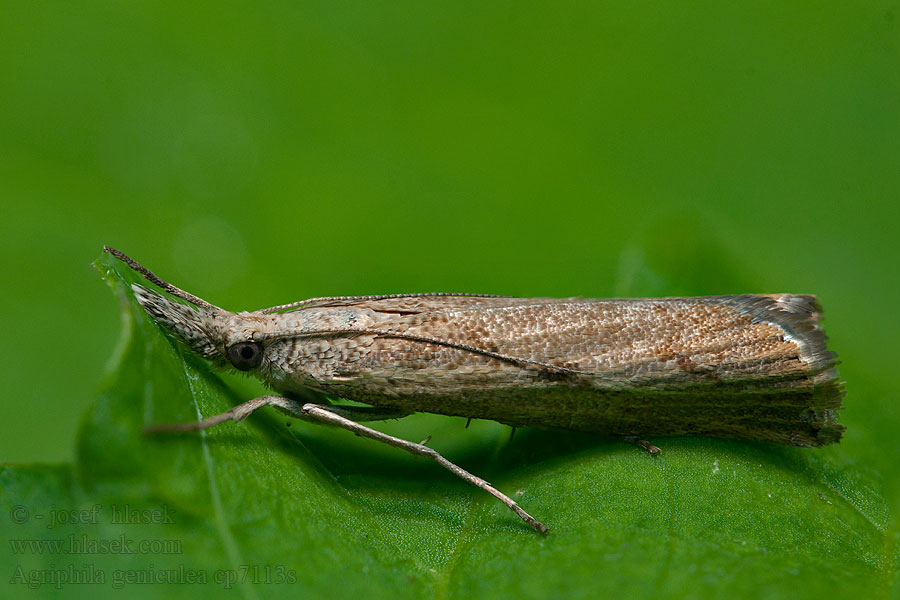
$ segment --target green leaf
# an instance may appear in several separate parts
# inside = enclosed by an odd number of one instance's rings
[[[288,419],[266,410],[239,424],[229,423],[201,433],[150,437],[140,434],[146,424],[191,420],[221,412],[245,400],[203,363],[166,338],[135,303],[127,286],[135,276],[106,254],[97,264],[121,301],[124,334],[105,390],[83,423],[75,466],[4,466],[0,474],[11,589],[24,590],[29,584],[45,595],[119,597],[123,590],[136,597],[191,596],[216,589],[238,597],[492,597],[750,597],[754,598],[887,597],[897,589],[897,536],[877,476],[847,458],[839,447],[815,450],[702,438],[655,440],[664,450],[656,459],[631,446],[591,436],[523,430],[510,441],[509,428],[482,421],[465,430],[465,420],[421,415],[378,427],[411,440],[433,435],[432,447],[516,497],[524,508],[551,527],[550,536],[539,536],[489,495],[457,480],[436,465],[342,431]],[[72,584],[78,577],[94,583]]]

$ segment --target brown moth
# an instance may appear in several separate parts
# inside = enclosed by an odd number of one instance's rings
[[[789,294],[633,299],[525,298],[467,294],[412,294],[317,298],[249,312],[232,313],[171,285],[119,251],[106,247],[107,251],[165,291],[194,305],[179,303],[139,285],[131,286],[137,299],[153,320],[177,340],[205,359],[254,374],[276,393],[250,400],[229,411],[194,423],[150,427],[151,431],[198,430],[229,420],[240,421],[262,406],[273,406],[296,418],[329,423],[433,459],[463,479],[493,494],[539,532],[548,530],[504,494],[426,446],[390,436],[358,423],[424,412],[492,420],[511,425],[591,432],[624,438],[656,453],[660,450],[638,436],[696,435],[765,441],[796,446],[822,446],[839,442],[844,427],[835,422],[844,392],[835,367],[836,359],[819,324],[821,311],[814,296]],[[369,404],[366,408],[300,401],[307,390]]]

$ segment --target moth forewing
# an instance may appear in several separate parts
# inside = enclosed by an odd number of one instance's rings
[[[488,419],[515,425],[594,432],[641,441],[638,436],[699,435],[761,440],[790,445],[819,446],[838,442],[844,428],[835,421],[843,393],[835,368],[837,355],[828,350],[819,322],[821,311],[814,296],[791,294],[597,300],[573,298],[523,298],[462,294],[419,294],[318,298],[245,313],[230,313],[167,283],[122,253],[108,250],[155,284],[195,306],[189,307],[135,284],[137,300],[162,328],[200,355],[256,375],[278,394],[253,400],[186,428],[199,429],[227,420],[241,420],[260,407],[270,405],[302,418],[327,422],[431,458],[473,484],[494,494],[537,530],[547,530],[509,498],[423,445],[392,438],[357,422],[419,412]],[[373,410],[299,403],[310,390],[371,405]]]
[[[834,368],[835,360],[818,325],[819,308],[811,296],[785,295],[763,296],[747,295],[698,298],[631,299],[627,300],[487,299],[476,302],[440,296],[417,308],[407,299],[378,300],[377,311],[369,301],[292,311],[292,318],[302,321],[304,312],[316,312],[315,322],[331,310],[357,325],[335,334],[333,318],[323,333],[281,338],[273,365],[281,379],[269,383],[285,394],[307,386],[340,397],[389,408],[491,419],[511,424],[588,431],[617,435],[676,435],[691,434],[764,440],[791,445],[821,445],[837,442],[843,427],[834,422],[842,393]]]

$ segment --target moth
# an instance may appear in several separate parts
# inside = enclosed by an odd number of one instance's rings
[[[472,294],[406,294],[315,298],[248,312],[230,312],[169,284],[120,251],[105,246],[105,250],[182,303],[141,285],[131,285],[137,300],[153,320],[173,338],[204,359],[258,376],[273,392],[194,423],[152,426],[149,431],[201,430],[226,421],[240,421],[267,405],[299,419],[328,423],[432,459],[466,481],[494,495],[537,531],[546,533],[549,529],[486,481],[457,466],[426,445],[390,436],[362,424],[422,412],[491,420],[510,425],[599,433],[635,442],[654,454],[660,451],[643,437],[693,435],[764,441],[795,446],[821,446],[838,443],[844,428],[836,421],[844,391],[836,370],[836,354],[827,349],[818,300],[812,295],[784,294],[620,299],[526,298]],[[365,403],[366,407],[332,404],[325,396]],[[303,402],[310,389],[321,394],[321,402]]]

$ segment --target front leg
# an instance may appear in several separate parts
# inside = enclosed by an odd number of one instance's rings
[[[405,416],[403,412],[386,412],[382,409],[368,410],[363,407],[346,407],[325,406],[312,403],[303,404],[285,397],[274,395],[267,395],[250,400],[220,414],[193,423],[158,425],[145,428],[145,433],[202,430],[230,420],[237,422],[241,421],[260,408],[270,405],[290,415],[301,419],[322,422],[342,427],[360,436],[380,441],[405,450],[413,454],[430,458],[459,477],[473,485],[488,492],[501,501],[534,529],[545,534],[549,531],[547,527],[535,519],[521,508],[516,502],[492,486],[487,481],[472,474],[445,458],[436,451],[422,444],[412,442],[395,437],[365,426],[348,417],[358,416],[372,420]]]
[[[144,428],[144,434],[201,430],[209,428],[224,422],[231,421],[240,422],[257,410],[265,406],[272,406],[293,417],[304,420],[318,420],[308,418],[302,410],[304,403],[283,396],[273,395],[258,397],[234,407],[228,411],[202,420],[197,422],[185,423],[152,425]],[[354,421],[368,421],[398,419],[413,413],[404,410],[372,407],[344,406],[327,406],[328,410]],[[314,405],[325,408],[321,405]]]
[[[287,413],[298,418],[303,418],[301,403],[285,397],[276,395],[265,395],[245,402],[223,413],[209,417],[198,422],[186,423],[152,425],[144,428],[144,433],[149,434],[169,432],[192,431],[206,429],[227,421],[240,422],[257,410],[265,406],[272,406],[278,408]]]

